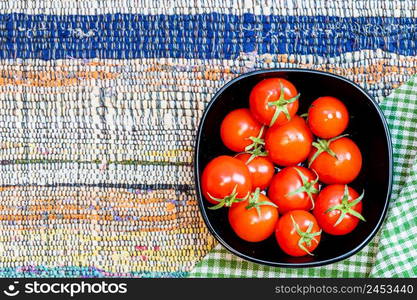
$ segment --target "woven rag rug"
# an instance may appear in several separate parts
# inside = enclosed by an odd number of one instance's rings
[[[202,112],[214,93],[227,82],[242,73],[265,68],[298,67],[322,70],[341,75],[355,81],[380,101],[417,72],[417,12],[414,1],[341,0],[235,1],[201,0],[195,1],[173,0],[74,0],[34,1],[0,0],[0,277],[185,277],[217,244],[204,225],[198,210],[194,188],[192,160],[196,131]],[[369,273],[381,247],[386,247],[380,233],[362,252],[351,268],[342,268],[328,274],[325,269],[301,275],[346,276]],[[220,247],[209,255],[227,256]],[[281,273],[290,277],[301,274]]]

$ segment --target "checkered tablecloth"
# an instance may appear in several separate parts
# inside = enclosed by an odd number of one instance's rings
[[[297,269],[269,267],[249,262],[235,256],[219,245],[200,262],[189,275],[193,277],[259,277],[264,278],[273,277],[417,277],[417,197],[415,193],[417,185],[417,77],[415,76],[382,101],[381,107],[386,117],[392,135],[394,168],[394,181],[389,211],[387,218],[382,228],[375,238],[362,251],[351,257],[338,263],[316,268],[303,268]]]

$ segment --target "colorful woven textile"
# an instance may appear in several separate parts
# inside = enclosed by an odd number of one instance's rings
[[[417,68],[417,46],[415,42],[417,12],[412,1],[314,1],[227,1],[205,0],[194,1],[108,0],[77,1],[73,0],[11,1],[0,1],[0,277],[22,276],[103,277],[109,276],[168,277],[184,277],[215,245],[198,212],[193,182],[192,158],[196,129],[205,106],[220,87],[238,75],[255,69],[281,67],[300,67],[326,70],[355,80],[379,101],[415,73]],[[366,257],[374,257],[377,240],[366,248]],[[357,265],[359,272],[369,272],[370,266]]]

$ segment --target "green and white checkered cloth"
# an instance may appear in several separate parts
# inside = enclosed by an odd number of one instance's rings
[[[417,76],[397,89],[381,103],[381,107],[386,117],[392,136],[394,165],[394,181],[389,212],[383,227],[373,240],[362,251],[347,259],[337,263],[321,267],[292,269],[270,267],[249,262],[235,256],[219,245],[212,250],[190,273],[189,277],[251,277],[255,278],[298,277],[417,277],[417,143]]]

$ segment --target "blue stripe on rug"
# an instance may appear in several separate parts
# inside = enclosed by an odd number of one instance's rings
[[[135,277],[142,278],[152,278],[158,277],[179,278],[184,277],[189,273],[185,272],[167,272],[135,271],[123,273],[117,273],[107,272],[101,269],[94,267],[81,267],[77,266],[63,267],[28,266],[27,266],[15,268],[12,267],[0,269],[0,278],[43,278],[47,277],[60,278],[68,277],[81,278],[91,278],[114,277],[118,278],[122,277],[127,278]]]
[[[342,53],[367,49],[378,49],[404,55],[417,55],[417,18],[390,18],[372,17],[342,18],[330,16],[260,16],[248,14],[240,16],[211,13],[195,15],[142,15],[122,14],[90,15],[41,15],[7,14],[0,15],[0,58],[34,58],[43,60],[70,58],[112,58],[116,59],[169,57],[176,58],[220,59],[231,59],[236,57],[242,52],[256,51],[260,54],[268,53],[275,54],[310,54],[322,56],[336,56]]]

